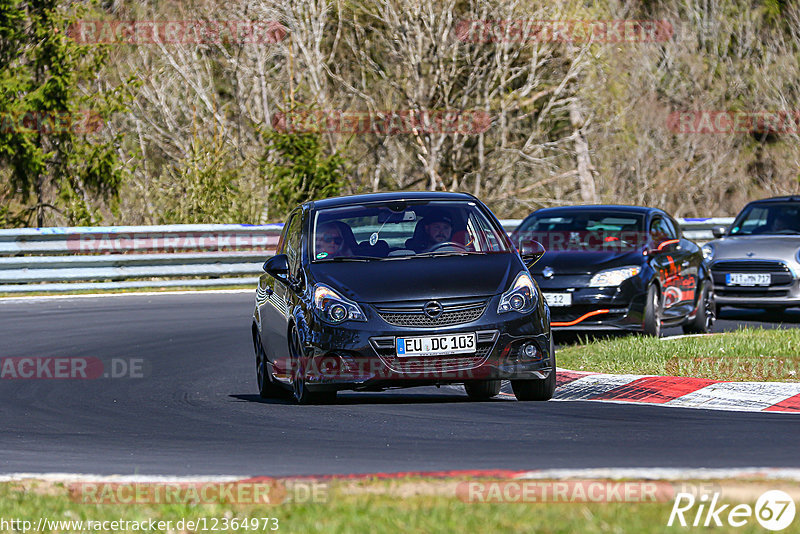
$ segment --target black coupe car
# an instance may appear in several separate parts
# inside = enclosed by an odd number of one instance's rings
[[[555,356],[551,339],[548,309],[527,268],[545,252],[537,243],[526,244],[520,255],[490,210],[472,195],[452,193],[387,193],[327,199],[303,204],[289,214],[274,257],[267,260],[258,286],[252,327],[259,391],[264,398],[290,391],[299,403],[332,401],[339,389],[369,390],[426,385],[463,384],[470,399],[487,399],[499,393],[501,379],[509,379],[518,400],[546,400],[552,397],[556,382]]]
[[[684,238],[676,221],[665,212],[654,208],[609,205],[605,206],[580,206],[540,209],[528,216],[513,233],[512,240],[518,244],[531,240],[539,241],[547,251],[532,272],[551,310],[553,329],[581,330],[618,329],[640,331],[653,336],[660,336],[662,327],[682,325],[686,333],[708,332],[715,319],[713,285],[700,248],[693,242]]]

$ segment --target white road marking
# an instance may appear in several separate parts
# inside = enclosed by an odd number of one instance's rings
[[[768,468],[751,467],[747,468],[720,468],[716,469],[704,468],[597,468],[575,469],[557,469],[535,470],[514,477],[520,479],[620,479],[689,480],[703,480],[736,478],[761,479],[800,480],[800,469],[794,468]]]
[[[670,406],[718,409],[737,411],[761,411],[765,409],[800,393],[800,384],[780,383],[736,382],[721,382],[709,385],[665,403]]]
[[[187,476],[141,475],[104,475],[73,473],[13,473],[11,474],[0,475],[0,482],[8,482],[26,480],[41,480],[51,482],[92,482],[123,483],[159,483],[228,482],[242,480],[250,477],[244,476],[225,475],[203,476],[199,475]]]
[[[255,287],[251,289],[231,289],[209,290],[190,290],[150,292],[129,292],[107,293],[76,294],[74,295],[50,295],[32,296],[10,297],[0,297],[0,304],[7,302],[47,300],[63,300],[87,298],[126,297],[137,296],[152,296],[175,295],[222,294],[254,293]]]
[[[587,400],[591,397],[605,393],[618,387],[623,386],[643,377],[645,375],[625,375],[595,374],[580,378],[557,388],[555,395],[555,399],[574,400]]]

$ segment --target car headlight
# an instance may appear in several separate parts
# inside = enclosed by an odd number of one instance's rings
[[[627,266],[625,267],[617,268],[599,272],[592,277],[589,283],[589,287],[611,287],[618,286],[624,281],[638,274],[642,269],[638,266]]]
[[[528,313],[536,306],[536,290],[535,285],[529,275],[525,272],[521,272],[516,278],[511,288],[502,295],[500,301],[498,308],[498,314],[514,311],[521,313]]]
[[[706,244],[702,246],[702,251],[704,260],[708,262],[712,260],[714,256],[714,250],[713,245],[707,244]]]
[[[314,307],[323,319],[334,324],[338,324],[347,320],[362,321],[366,321],[365,315],[357,304],[343,297],[331,288],[323,284],[317,284],[314,289]]]

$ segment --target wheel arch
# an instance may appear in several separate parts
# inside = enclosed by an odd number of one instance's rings
[[[251,325],[252,340],[253,338],[254,347],[257,351],[258,346],[257,344],[259,342],[257,341],[260,336],[260,332],[257,325],[255,320],[254,319]]]

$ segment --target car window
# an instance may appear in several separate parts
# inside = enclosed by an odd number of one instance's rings
[[[508,252],[507,242],[500,229],[496,228],[475,201],[388,201],[362,205],[323,209],[316,212],[309,242],[313,247],[311,254],[314,261],[327,261],[338,258],[387,259],[404,256],[451,254],[478,254]]]
[[[664,232],[667,237],[667,239],[671,240],[678,239],[679,235],[675,225],[671,219],[667,217],[662,217],[661,221]]]
[[[523,222],[515,233],[517,245],[523,241],[534,240],[540,242],[548,251],[571,250],[595,251],[610,250],[628,250],[638,247],[643,240],[644,234],[644,218],[642,214],[615,211],[606,209],[596,210],[577,209],[566,212],[535,214]]]
[[[484,217],[478,217],[472,212],[467,225],[467,231],[471,240],[479,240],[481,244],[480,249],[495,252],[500,252],[504,250],[504,246],[501,242],[495,230],[489,225],[489,221]]]
[[[650,234],[652,239],[655,244],[659,244],[665,241],[677,239],[677,233],[671,223],[666,219],[659,216],[654,219],[651,223],[650,230]]]
[[[287,220],[284,224],[283,229],[276,248],[276,254],[285,254],[286,250],[287,236],[294,214],[290,214]]]
[[[298,211],[291,219],[286,233],[285,244],[285,250],[282,252],[287,255],[289,265],[290,275],[294,277],[299,270],[301,258],[301,243],[302,237],[301,228],[302,214]]]
[[[785,234],[800,234],[800,203],[787,203],[756,204],[746,207],[731,227],[730,235]]]

